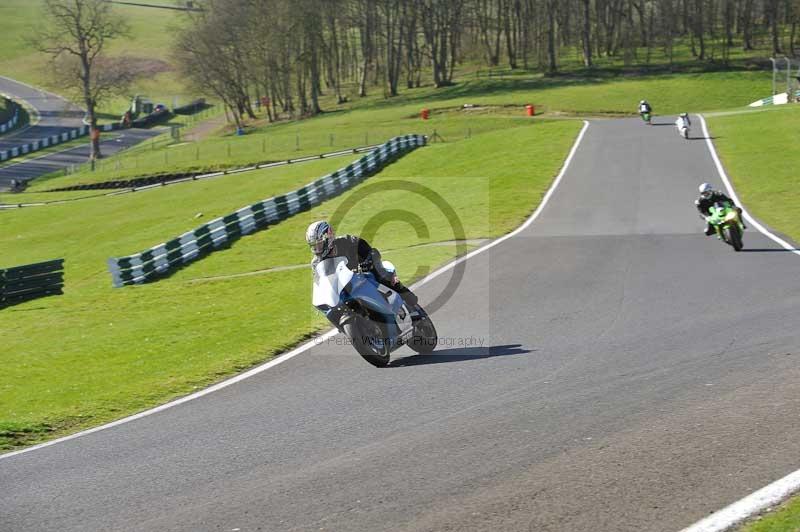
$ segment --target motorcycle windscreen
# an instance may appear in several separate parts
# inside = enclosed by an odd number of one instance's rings
[[[340,299],[341,292],[353,277],[353,273],[348,267],[346,257],[332,257],[319,262],[314,269],[314,275],[312,303],[315,307],[327,306],[332,308],[338,306]]]

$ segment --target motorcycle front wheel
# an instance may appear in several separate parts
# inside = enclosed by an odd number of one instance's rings
[[[387,366],[390,360],[390,353],[389,344],[383,337],[383,332],[379,324],[358,315],[356,318],[344,325],[343,329],[345,334],[350,338],[356,351],[368,362],[376,367],[383,367]]]
[[[438,335],[434,325],[429,316],[425,316],[414,323],[414,330],[412,339],[408,344],[410,348],[420,354],[428,354],[434,351],[438,342]]]
[[[725,229],[726,237],[726,241],[733,247],[736,252],[740,251],[743,247],[741,233],[739,227],[736,225],[730,225]]]

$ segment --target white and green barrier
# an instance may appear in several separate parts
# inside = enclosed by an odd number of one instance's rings
[[[179,268],[227,245],[245,235],[265,228],[311,208],[346,191],[377,172],[394,160],[418,147],[426,145],[426,137],[422,135],[407,135],[394,138],[376,148],[363,157],[344,168],[323,177],[295,191],[244,207],[231,214],[211,221],[178,237],[137,254],[108,260],[108,266],[115,287],[144,283],[162,277]]]
[[[780,93],[754,102],[748,105],[751,107],[757,107],[771,105],[783,105],[789,103],[788,93]],[[797,90],[795,94],[795,99],[800,98],[800,90]]]
[[[89,134],[89,126],[86,125],[66,131],[59,134],[53,135],[0,152],[0,161],[5,161],[20,156],[37,151],[46,147],[55,145],[85,136]],[[105,132],[119,129],[120,125],[116,122],[111,124],[99,125],[98,129]]]
[[[20,108],[17,104],[8,98],[3,98],[11,105],[13,109],[13,113],[10,119],[4,123],[0,124],[0,134],[6,133],[12,129],[17,125],[19,118],[19,112]]]

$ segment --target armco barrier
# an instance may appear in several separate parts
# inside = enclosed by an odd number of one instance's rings
[[[165,275],[218,249],[229,244],[242,236],[282,221],[338,195],[374,174],[396,158],[426,143],[426,138],[421,135],[407,135],[394,138],[378,147],[357,161],[340,170],[325,176],[293,192],[244,207],[231,214],[211,221],[192,231],[140,253],[125,257],[108,259],[108,266],[115,287],[144,283]]]
[[[206,102],[204,98],[200,98],[189,103],[183,106],[177,107],[172,110],[174,114],[179,115],[190,115],[200,111],[206,108]]]
[[[108,194],[112,195],[143,190],[178,183],[228,175],[238,174],[244,172],[312,161],[339,156],[355,154],[361,152],[371,151],[381,145],[371,145],[358,147],[315,155],[306,156],[280,161],[263,162],[244,167],[231,168],[210,172],[206,171],[200,172],[186,172],[170,174],[160,174],[122,180],[82,184],[45,190],[44,192],[55,192],[89,190],[120,189],[122,191]],[[18,206],[30,206],[33,204],[18,204]],[[0,209],[5,208],[4,204],[0,204]],[[41,202],[45,204],[49,202]]]
[[[87,135],[89,132],[89,126],[85,125],[80,127],[54,135],[37,140],[8,150],[0,151],[0,161],[5,161],[23,155],[34,152],[47,147],[55,145]],[[120,125],[116,123],[97,126],[102,131],[110,131],[119,129]]]
[[[12,117],[4,123],[0,124],[0,134],[6,133],[12,129],[16,126],[19,119],[19,105],[7,98],[3,98],[13,107],[14,111]]]
[[[0,309],[26,301],[52,295],[63,294],[63,258],[45,262],[14,267],[6,269],[0,269]]]
[[[166,109],[160,109],[132,121],[132,126],[138,128],[144,128],[158,123],[167,121],[172,117],[172,113]]]

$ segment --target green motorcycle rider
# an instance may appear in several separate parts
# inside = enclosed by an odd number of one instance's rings
[[[742,215],[742,211],[740,207],[736,206],[732,199],[722,192],[714,189],[712,185],[708,183],[704,183],[699,186],[700,197],[694,202],[700,214],[706,222],[705,234],[709,236],[716,233],[716,228],[708,221],[709,215],[709,209],[717,203],[728,203],[736,209],[739,213],[743,228],[746,228]]]

